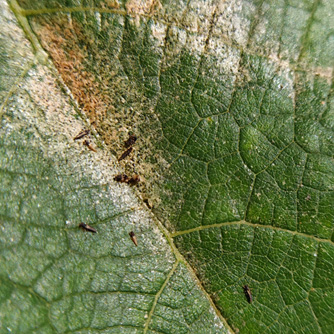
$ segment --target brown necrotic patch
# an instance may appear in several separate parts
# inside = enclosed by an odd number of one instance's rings
[[[160,183],[162,178],[157,169],[158,164],[165,166],[166,162],[160,160],[154,147],[157,140],[162,135],[155,132],[156,126],[159,122],[154,108],[156,104],[156,97],[147,97],[140,86],[129,73],[129,67],[136,68],[131,62],[138,55],[134,55],[120,44],[119,40],[124,38],[125,21],[122,17],[110,16],[100,16],[102,22],[99,27],[93,23],[95,13],[85,13],[86,18],[78,20],[75,15],[58,14],[30,17],[31,24],[43,47],[49,54],[60,75],[81,109],[101,136],[110,151],[118,158],[124,151],[124,142],[128,140],[130,133],[138,133],[138,142],[136,142],[136,149],[129,158],[120,162],[129,175],[140,175],[140,181],[138,188],[145,198],[149,197],[156,207],[160,201],[156,191],[152,191],[154,182],[158,179]],[[137,43],[137,37],[132,37],[131,43]],[[128,27],[128,35],[132,28]]]
[[[63,80],[70,90],[73,96],[77,101],[81,110],[85,112],[94,127],[98,121],[104,119],[108,108],[112,108],[112,102],[110,96],[106,94],[104,86],[98,78],[97,73],[93,70],[88,61],[94,58],[94,54],[90,51],[95,49],[89,46],[94,41],[88,38],[83,29],[81,24],[73,20],[69,20],[67,16],[57,16],[50,18],[48,16],[44,17],[33,18],[34,27],[44,49],[48,51]]]

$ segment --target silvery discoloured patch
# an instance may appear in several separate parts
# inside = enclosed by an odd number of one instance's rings
[[[161,5],[159,1],[160,0],[128,0],[125,5],[128,15],[139,17],[143,15],[151,15],[157,13],[161,9]]]
[[[331,67],[315,67],[313,70],[313,74],[314,72],[315,76],[319,76],[326,79],[326,80],[329,85],[332,81],[333,75],[333,68]]]
[[[15,55],[19,55],[22,61],[32,59],[32,54],[29,42],[26,40],[22,34],[21,28],[18,26],[17,21],[10,11],[7,4],[6,0],[0,0],[0,10],[2,14],[0,17],[0,25],[2,28],[0,31],[0,39],[6,39],[6,49],[9,55]],[[6,27],[6,29],[3,28]]]
[[[270,5],[263,2],[260,12],[257,16],[257,21],[252,36],[251,35],[250,47],[255,54],[263,55],[271,57],[279,57],[281,46],[281,36],[284,28],[284,24],[286,8],[286,4],[283,2],[276,2]]]
[[[217,0],[201,1],[195,0],[197,1],[190,1],[186,10],[182,21],[182,25],[189,31],[193,33],[208,35],[213,21],[213,17],[215,13],[217,6]]]
[[[202,35],[193,34],[187,33],[187,31],[183,29],[176,26],[171,26],[168,32],[168,42],[167,46],[165,50],[165,55],[168,60],[168,64],[169,66],[176,62],[179,57],[181,51],[186,50],[199,60],[201,55],[204,51],[205,47],[206,36]]]
[[[212,37],[209,41],[208,45],[207,52],[212,58],[217,60],[213,63],[211,75],[219,76],[220,75],[229,75],[234,78],[237,74],[240,60],[241,54],[240,50],[230,46],[226,45],[220,38]]]
[[[160,22],[156,21],[154,21],[151,26],[151,38],[155,40],[157,44],[157,48],[158,47],[162,48],[164,45],[166,36],[167,26],[164,24]]]
[[[236,46],[241,47],[246,47],[248,40],[248,36],[251,24],[251,19],[253,16],[256,8],[253,4],[246,1],[238,0],[228,0],[226,1],[220,1],[218,5],[216,16],[215,25],[214,23],[212,34],[218,38],[223,39],[229,44],[231,43]]]
[[[98,31],[101,31],[101,14],[99,12],[95,12],[95,16],[97,25]]]
[[[33,61],[33,55],[31,51],[29,43],[23,36],[15,18],[9,10],[7,3],[3,0],[0,0],[0,11],[2,14],[0,17],[0,62],[2,66],[2,73],[1,71],[2,78],[0,86],[0,106],[6,98],[7,92],[24,70],[24,67]]]
[[[178,24],[182,23],[182,19],[185,14],[187,10],[187,6],[188,0],[167,0],[169,1],[164,1],[164,5],[161,9],[161,13],[164,20],[168,22],[173,22],[174,24]]]
[[[198,55],[203,53],[205,49],[205,45],[207,37],[208,36],[202,35],[197,35],[189,34],[188,37],[186,48],[186,49],[196,57]]]
[[[281,33],[282,27],[282,20],[280,21],[270,22],[270,15],[268,18],[267,15],[273,14],[270,11],[270,6],[267,4],[263,4],[263,9],[262,9],[265,14],[260,18],[254,30],[252,38],[252,45],[255,50],[260,54],[274,53],[274,54],[278,53],[279,49],[279,37]],[[283,18],[283,8],[279,8],[275,7],[276,13],[281,14],[277,17]]]
[[[304,8],[299,8],[299,4],[303,6],[303,2],[298,1],[300,2],[296,2],[295,6],[288,6],[284,15],[284,20],[281,34],[280,39],[281,44],[279,57],[289,62],[293,61],[293,62],[297,61],[300,54],[301,48],[301,41],[307,27],[308,21],[310,16],[310,12]],[[290,32],[293,31],[293,34]]]
[[[172,25],[168,30],[167,41],[168,44],[165,50],[167,58],[171,58],[172,64],[182,50],[186,50],[194,56],[200,56],[204,54],[205,44],[208,43],[207,53],[218,61],[214,63],[219,69],[216,74],[217,75],[223,71],[225,73],[231,72],[236,73],[238,69],[240,57],[240,51],[236,50],[242,47],[246,47],[248,40],[248,35],[251,23],[251,18],[255,11],[255,7],[247,2],[237,1],[226,1],[222,2],[218,1],[190,1],[184,12],[181,24]],[[227,45],[234,47],[236,49],[230,49]]]

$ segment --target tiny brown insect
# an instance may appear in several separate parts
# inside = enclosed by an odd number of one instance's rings
[[[244,285],[243,287],[244,293],[248,302],[248,303],[252,303],[252,297],[250,289],[247,285]]]
[[[127,183],[129,181],[129,177],[125,174],[118,174],[120,175],[116,175],[114,178],[115,181],[123,183]]]
[[[132,241],[135,245],[136,246],[138,246],[137,241],[137,239],[133,231],[129,232],[129,235]]]
[[[130,147],[136,142],[137,138],[135,135],[130,135],[129,137],[124,143],[126,148]]]
[[[131,146],[130,148],[129,148],[124,152],[123,153],[119,158],[118,161],[120,161],[124,159],[128,156],[129,156],[133,149]]]
[[[97,152],[97,150],[91,146],[90,142],[87,140],[86,139],[83,143],[83,145],[87,146],[91,151],[96,152]]]
[[[132,176],[127,182],[128,184],[132,186],[137,185],[140,181],[140,179],[138,175],[136,174]]]
[[[82,222],[79,225],[79,227],[86,231],[93,233],[97,233],[97,230],[87,224],[86,224]]]
[[[90,130],[86,130],[88,129],[80,131],[78,135],[73,138],[75,140],[81,139],[82,138],[90,133]]]

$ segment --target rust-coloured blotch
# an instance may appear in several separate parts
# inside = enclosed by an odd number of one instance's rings
[[[124,142],[125,146],[125,147],[129,148],[130,147],[136,142],[137,138],[135,135],[130,135],[128,139]]]
[[[94,228],[90,226],[89,225],[82,222],[79,225],[79,227],[86,231],[93,233],[97,233],[97,230]]]
[[[244,285],[243,287],[244,293],[248,302],[248,303],[252,303],[252,299],[253,301],[250,289],[247,285]]]
[[[82,138],[90,133],[90,130],[87,129],[85,130],[80,131],[78,135],[73,138],[75,140],[81,139]]]
[[[135,245],[136,246],[138,246],[137,239],[134,232],[132,231],[128,233],[130,234],[129,235],[132,241]]]

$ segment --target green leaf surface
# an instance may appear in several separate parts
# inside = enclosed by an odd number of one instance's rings
[[[135,1],[23,1],[9,3],[35,51],[34,55],[19,29],[7,29],[0,49],[3,81],[1,85],[2,141],[1,161],[3,206],[1,237],[3,242],[1,276],[4,280],[1,315],[6,314],[2,326],[28,332],[127,333],[223,333],[228,330],[238,333],[332,333],[334,326],[334,209],[333,111],[334,9],[332,1]],[[86,116],[91,124],[93,144],[99,147],[97,155],[71,139],[85,126]],[[124,171],[139,174],[142,182],[136,187],[114,184],[113,175]],[[124,141],[132,133],[139,137],[130,156],[118,163],[116,158],[124,151]],[[99,230],[99,234],[80,233],[76,225],[86,220]],[[139,242],[138,249],[132,244],[127,233],[135,229]],[[244,284],[250,286],[253,301],[249,304],[243,291]],[[7,25],[16,24],[10,13],[3,16]],[[149,210],[143,208],[143,199],[148,199]],[[46,53],[52,61],[43,66]],[[33,318],[26,310],[35,308]]]
[[[87,124],[79,115],[74,103],[50,61],[45,67],[34,56],[30,47],[7,4],[2,2],[0,11],[3,29],[1,34],[2,66],[1,82],[0,179],[1,198],[0,221],[0,278],[0,333],[157,333],[161,332],[180,333],[208,332],[213,333],[227,332],[227,325],[218,316],[203,289],[178,252],[172,248],[155,218],[144,206],[128,185],[119,185],[112,178],[123,170],[106,149],[98,149],[99,138],[94,131],[90,139],[99,152],[93,153],[79,141],[73,141],[73,137]],[[88,223],[98,231],[95,235],[81,230],[77,227],[81,221]],[[129,231],[135,231],[138,247],[133,244],[129,236]]]

